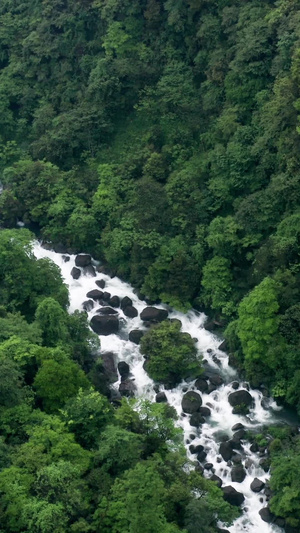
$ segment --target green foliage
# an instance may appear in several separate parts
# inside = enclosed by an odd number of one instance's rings
[[[76,395],[80,388],[88,388],[89,384],[88,380],[84,373],[77,364],[64,355],[59,362],[52,359],[46,359],[42,364],[35,377],[33,385],[36,391],[38,397],[42,402],[45,411],[50,412],[55,412],[64,405],[69,398]]]
[[[84,447],[89,449],[95,447],[99,441],[101,432],[109,420],[112,414],[112,410],[107,398],[92,389],[88,390],[79,389],[78,395],[67,402],[62,412],[64,418],[70,429],[75,435],[78,442]]]
[[[250,375],[254,377],[256,370],[256,363],[272,368],[273,365],[272,356],[269,352],[271,343],[275,345],[279,339],[275,337],[277,332],[279,320],[277,315],[279,308],[277,298],[278,288],[276,282],[269,278],[265,278],[249,295],[244,298],[240,304],[238,312],[239,316],[237,330],[245,356],[245,363]]]
[[[209,306],[216,311],[219,311],[226,316],[232,315],[234,308],[234,304],[230,299],[232,291],[232,282],[233,278],[231,273],[229,260],[223,257],[216,256],[207,262],[203,269],[203,276],[202,280],[203,294],[202,298],[205,305]]]
[[[18,220],[33,224],[44,237],[105,259],[116,272],[142,289],[143,294],[185,310],[192,306],[207,307],[227,326],[226,334],[234,357],[254,384],[265,383],[294,407],[299,405],[299,261],[299,208],[300,204],[299,131],[299,7],[297,2],[227,2],[135,0],[118,0],[62,3],[57,0],[40,2],[2,0],[0,10],[0,172],[4,190],[0,196],[0,227],[14,227]],[[33,259],[29,244],[31,237],[26,230],[0,232],[0,340],[10,342],[1,349],[1,360],[9,360],[28,388],[44,367],[50,364],[62,372],[61,351],[70,357],[66,363],[71,381],[75,378],[69,364],[78,363],[100,389],[99,368],[93,358],[98,347],[83,317],[66,315],[68,296],[57,268],[49,261]],[[53,526],[58,531],[91,531],[91,517],[71,515],[66,522],[63,503],[37,502],[32,496],[25,514],[18,505],[3,527],[8,531],[46,531]],[[3,431],[15,442],[24,435],[24,423],[29,411],[20,402],[3,409]],[[208,509],[201,501],[189,508],[199,528],[210,529]],[[73,385],[54,401],[57,410],[79,390]],[[144,425],[123,407],[124,415],[132,427]],[[160,528],[174,527],[162,520]]]
[[[201,370],[200,362],[197,358],[197,351],[194,342],[189,334],[180,332],[180,325],[176,322],[169,322],[165,321],[160,324],[153,327],[150,331],[145,334],[141,340],[141,352],[145,355],[147,370],[150,376],[155,380],[174,385],[184,378],[198,375]]]
[[[299,467],[300,456],[299,451],[299,438],[297,438],[292,446],[290,444],[278,452],[273,452],[272,465],[272,474],[270,482],[270,486],[274,494],[271,499],[270,504],[270,508],[276,515],[281,516],[287,519],[287,523],[295,527],[299,527],[299,502],[300,488],[299,477],[297,474]]]
[[[36,321],[42,332],[43,339],[43,343],[48,346],[55,346],[60,343],[63,343],[67,338],[67,329],[66,325],[67,319],[67,314],[57,301],[52,298],[45,298],[38,306],[36,312]]]

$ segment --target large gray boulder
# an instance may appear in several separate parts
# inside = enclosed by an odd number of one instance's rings
[[[229,485],[230,486],[222,487],[223,494],[225,501],[226,501],[232,505],[236,506],[240,506],[244,501],[244,499],[245,499],[243,494],[237,491],[231,486]]]
[[[130,369],[129,365],[124,361],[120,361],[118,364],[118,370],[122,379],[123,380],[127,379],[129,375]]]
[[[147,321],[154,322],[160,322],[167,319],[168,315],[168,311],[164,309],[160,309],[153,307],[147,307],[141,312],[140,316],[141,320],[145,321],[146,323]]]
[[[110,298],[108,302],[110,306],[115,307],[115,308],[120,307],[120,300],[119,296],[115,295]]]
[[[208,390],[208,384],[206,380],[203,378],[201,377],[197,379],[195,383],[195,387],[202,392],[207,392]]]
[[[133,397],[136,391],[136,386],[133,380],[129,379],[124,379],[119,386],[119,391],[122,396],[131,397]]]
[[[190,414],[197,412],[202,405],[202,400],[201,395],[194,391],[190,391],[185,394],[184,395],[182,399],[182,404],[181,402],[183,412]]]
[[[265,486],[265,482],[255,477],[250,486],[251,490],[256,493],[260,492]]]
[[[243,405],[250,406],[253,402],[253,398],[250,393],[246,390],[239,390],[229,394],[228,399],[229,402],[232,407]]]
[[[75,267],[73,267],[71,271],[71,276],[74,278],[72,279],[78,280],[81,275],[81,270],[79,268]]]
[[[111,383],[117,382],[118,378],[118,377],[116,361],[117,358],[113,352],[105,352],[101,354],[102,363],[104,371],[108,378]]]
[[[138,312],[136,308],[131,305],[127,306],[123,309],[123,314],[129,318],[134,318],[138,316]]]
[[[102,315],[114,315],[118,314],[118,311],[115,309],[108,306],[103,306],[103,307],[98,308],[96,312]]]
[[[232,457],[234,452],[230,441],[224,441],[226,442],[221,442],[219,449],[219,452],[222,457],[226,462],[230,460]]]
[[[92,317],[90,324],[93,331],[99,335],[103,335],[107,336],[108,335],[117,333],[119,329],[119,322],[118,318],[114,315],[96,315]]]
[[[128,306],[132,306],[132,299],[126,296],[122,299],[121,304],[121,309],[123,310]]]
[[[129,336],[129,340],[134,343],[138,345],[140,342],[140,341],[144,334],[144,331],[140,330],[136,329],[138,330],[134,330],[130,331]]]
[[[88,312],[92,310],[94,306],[94,304],[93,300],[90,299],[82,303],[82,306],[85,311]]]
[[[271,523],[273,522],[275,517],[273,513],[272,514],[269,508],[270,507],[263,507],[259,512],[259,514],[261,518],[264,522]]]
[[[75,261],[75,265],[78,267],[86,267],[90,265],[91,263],[91,256],[88,254],[80,254],[76,256]]]
[[[93,289],[86,294],[87,298],[90,298],[96,301],[97,301],[101,300],[103,296],[103,292],[97,289]]]
[[[246,472],[241,464],[238,464],[234,466],[231,471],[231,478],[233,482],[237,482],[239,483],[243,482],[246,476]]]

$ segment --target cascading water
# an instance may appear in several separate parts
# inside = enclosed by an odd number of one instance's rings
[[[250,445],[243,442],[243,451],[240,459],[246,467],[246,478],[240,483],[231,481],[231,469],[219,454],[220,438],[222,434],[231,437],[233,434],[232,427],[240,422],[246,429],[254,429],[278,420],[278,409],[275,402],[269,404],[268,409],[262,406],[262,393],[256,390],[250,390],[255,403],[247,416],[233,414],[227,396],[234,391],[232,384],[237,377],[236,373],[228,364],[228,356],[218,349],[220,340],[202,327],[206,318],[204,314],[191,311],[186,314],[170,310],[169,317],[179,319],[182,324],[182,331],[187,332],[197,340],[196,347],[212,368],[215,368],[224,379],[224,383],[210,394],[202,393],[203,406],[208,406],[212,415],[201,425],[201,432],[190,424],[188,415],[183,415],[181,404],[183,394],[188,390],[196,390],[195,381],[182,383],[172,390],[165,390],[168,401],[177,411],[179,418],[178,423],[183,429],[188,458],[195,460],[189,449],[190,444],[203,446],[207,455],[205,461],[212,464],[211,470],[204,470],[204,475],[210,477],[213,473],[221,478],[223,486],[230,485],[244,495],[243,514],[228,530],[233,533],[250,532],[270,533],[283,531],[279,527],[263,522],[258,511],[266,505],[266,499],[263,493],[254,493],[249,487],[255,477],[265,482],[269,477],[259,465],[260,456],[250,451]],[[117,309],[123,325],[118,335],[101,336],[101,352],[113,352],[119,360],[129,364],[136,388],[136,395],[154,401],[156,395],[153,382],[143,368],[144,359],[137,345],[128,340],[129,332],[134,329],[146,329],[139,316],[146,303],[138,299],[131,286],[116,277],[112,278],[101,273],[94,277],[82,274],[78,281],[72,278],[71,271],[75,264],[75,256],[70,256],[66,263],[63,255],[43,248],[38,242],[34,244],[34,253],[37,258],[47,257],[54,261],[60,268],[65,281],[69,287],[70,311],[81,310],[88,291],[96,288],[95,281],[102,278],[105,282],[105,290],[122,298],[128,295],[140,314],[134,318],[127,318],[121,309]],[[95,314],[95,308],[88,313],[90,320]],[[239,385],[239,390],[247,388],[247,384]],[[169,309],[163,304],[155,307]]]

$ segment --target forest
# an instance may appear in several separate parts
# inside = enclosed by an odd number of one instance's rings
[[[2,368],[1,393],[1,526],[4,532],[28,531],[47,533],[55,521],[57,533],[65,531],[137,532],[136,525],[127,526],[135,475],[157,486],[157,500],[149,505],[146,490],[143,494],[149,513],[156,509],[152,532],[194,531],[185,521],[185,509],[202,516],[188,492],[180,455],[169,454],[165,440],[150,430],[131,407],[124,404],[112,413],[104,392],[96,381],[90,335],[83,315],[67,315],[67,292],[55,267],[32,258],[27,232],[10,233],[21,220],[41,238],[74,252],[87,252],[107,263],[111,271],[136,286],[140,294],[183,310],[194,308],[208,312],[212,326],[224,333],[232,361],[255,387],[265,386],[274,397],[300,414],[300,121],[300,4],[295,0],[57,0],[2,0],[0,7],[0,169],[3,191],[0,197],[1,282],[0,357]],[[289,518],[291,525],[299,526],[299,480],[293,477],[300,460],[300,438],[283,438],[274,447],[273,487],[285,487],[285,498],[274,498],[273,513]],[[210,513],[216,508],[229,524],[232,513],[219,498],[219,492],[197,476],[188,482],[202,487],[209,524],[204,533],[216,527]],[[99,452],[99,439],[120,445],[126,455],[112,472],[112,457]],[[51,375],[63,361],[66,375],[62,390],[51,390]],[[97,468],[107,482],[106,497],[97,485]],[[83,428],[88,410],[99,414],[89,428]],[[181,501],[167,517],[163,501]],[[169,418],[163,411],[151,416]],[[176,440],[171,426],[169,438]]]

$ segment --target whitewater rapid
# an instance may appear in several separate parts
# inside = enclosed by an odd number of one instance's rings
[[[238,423],[242,423],[246,429],[253,429],[278,420],[278,407],[271,400],[267,410],[262,405],[262,394],[259,390],[250,389],[251,394],[254,399],[254,405],[248,416],[233,414],[227,395],[233,391],[232,382],[238,379],[236,371],[228,365],[228,355],[219,349],[220,339],[203,328],[206,317],[203,313],[191,311],[186,314],[172,310],[167,305],[156,305],[156,307],[169,310],[169,318],[178,318],[182,324],[182,331],[187,332],[197,340],[196,347],[207,361],[224,379],[225,383],[209,394],[201,393],[203,404],[211,409],[211,415],[199,430],[189,424],[190,416],[182,414],[181,402],[183,393],[189,390],[197,390],[194,386],[194,382],[183,382],[174,389],[164,391],[170,404],[175,408],[178,414],[178,423],[184,431],[184,439],[188,457],[193,461],[196,457],[189,452],[189,444],[204,446],[207,456],[205,462],[213,463],[214,473],[222,479],[223,486],[230,485],[240,492],[244,494],[245,500],[242,506],[243,512],[242,516],[236,520],[232,526],[226,529],[232,533],[261,533],[282,532],[282,528],[263,522],[258,513],[267,503],[263,493],[254,493],[249,487],[255,477],[265,482],[270,477],[259,465],[260,456],[251,452],[249,443],[243,443],[243,454],[251,465],[246,469],[247,475],[242,483],[232,482],[230,475],[231,469],[219,454],[219,436],[222,432],[230,437],[234,434],[231,428]],[[71,271],[75,264],[75,255],[70,255],[66,263],[64,255],[47,250],[36,242],[33,249],[34,254],[38,259],[47,257],[59,266],[65,282],[69,286],[70,314],[76,310],[83,310],[82,305],[87,299],[86,292],[97,288],[95,281],[101,279],[105,280],[105,290],[122,298],[128,295],[139,314],[148,305],[137,297],[132,287],[118,278],[98,273],[96,277],[82,274],[78,281],[72,278]],[[101,352],[114,352],[118,361],[126,361],[134,378],[136,387],[136,396],[155,401],[154,384],[143,368],[144,358],[140,353],[138,346],[128,340],[129,332],[134,329],[146,330],[144,324],[139,317],[129,319],[118,307],[119,318],[122,324],[118,335],[101,336]],[[88,313],[91,319],[99,305]],[[248,384],[240,384],[239,389],[247,388]],[[208,477],[213,473],[205,470],[204,475]],[[159,390],[165,390],[162,385]]]

